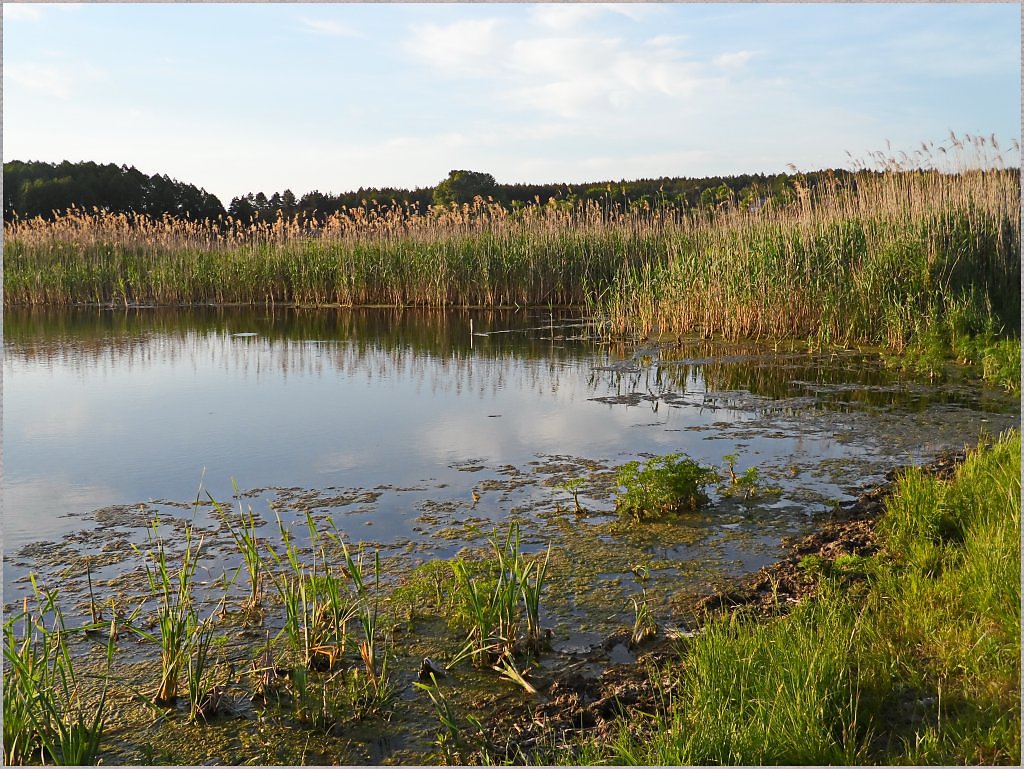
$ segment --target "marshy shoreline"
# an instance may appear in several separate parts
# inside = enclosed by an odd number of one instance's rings
[[[697,646],[708,642],[727,657],[737,636],[755,635],[754,646],[744,654],[768,653],[794,632],[785,625],[796,614],[799,622],[821,600],[834,611],[865,615],[871,587],[892,563],[904,563],[916,544],[894,547],[890,527],[878,532],[893,505],[915,494],[906,479],[950,489],[967,470],[975,475],[964,481],[965,489],[947,492],[958,500],[979,484],[976,466],[987,463],[980,474],[983,483],[1004,475],[1018,484],[993,504],[1011,502],[995,523],[1015,530],[1019,542],[1019,436],[1012,431],[973,448],[945,451],[923,466],[909,466],[888,472],[885,483],[865,489],[855,500],[815,516],[813,532],[784,543],[778,559],[752,574],[727,580],[710,595],[689,596],[641,637],[626,626],[581,650],[542,653],[543,664],[518,669],[530,691],[504,688],[482,696],[479,684],[466,668],[443,676],[447,655],[439,656],[429,634],[447,635],[424,604],[422,614],[410,607],[410,616],[382,653],[394,664],[388,698],[406,689],[393,704],[364,702],[365,714],[354,723],[322,721],[315,707],[304,716],[298,711],[298,731],[290,719],[268,718],[271,701],[285,712],[304,700],[296,688],[297,672],[275,650],[269,678],[263,678],[267,710],[254,709],[241,695],[257,695],[232,672],[209,674],[208,681],[225,680],[209,691],[221,692],[220,710],[192,720],[181,711],[182,691],[177,708],[152,722],[151,707],[140,694],[151,689],[153,663],[128,662],[139,654],[128,650],[125,662],[106,672],[97,658],[77,671],[82,681],[113,676],[101,754],[125,763],[221,763],[228,750],[234,763],[295,761],[368,763],[519,763],[598,764],[606,761],[708,763],[711,758],[729,763],[816,763],[844,758],[846,763],[890,763],[917,755],[905,740],[933,733],[944,717],[955,724],[959,713],[971,707],[969,699],[944,705],[928,677],[892,687],[892,692],[857,710],[859,719],[888,718],[899,711],[899,730],[842,734],[835,744],[819,745],[808,753],[779,746],[776,734],[765,743],[766,750],[783,752],[747,753],[727,741],[721,755],[674,753],[670,743],[680,730],[672,725],[692,697],[690,676],[707,664]],[[963,560],[954,551],[965,542],[972,525],[954,516],[923,536],[940,550],[925,557],[925,582],[932,582]],[[390,708],[405,708],[418,685],[421,701],[429,689],[435,698],[433,724],[429,708],[418,728],[425,745],[435,733],[432,752],[424,753],[406,738],[393,746],[387,737]],[[1013,763],[1015,742],[998,741],[989,748],[962,743],[955,728],[935,737],[937,754],[925,763],[953,757],[972,763]],[[427,582],[405,583],[411,600],[420,603],[439,572],[430,567],[423,574]],[[260,647],[264,627],[243,621],[239,627],[246,646]],[[311,658],[311,676],[329,675],[333,666],[324,647]],[[719,718],[745,717],[733,691]],[[774,664],[803,670],[801,659],[785,648]],[[433,657],[420,671],[419,684],[409,676],[417,654]],[[1011,667],[1003,673],[1019,681],[1019,646],[1015,661],[996,655]],[[1012,738],[1017,706],[999,715]],[[768,706],[786,710],[789,696],[800,696],[788,690]],[[825,641],[817,625],[802,630],[816,643]],[[651,740],[669,753],[644,753],[642,745]],[[98,690],[88,685],[78,695],[94,703]],[[232,723],[241,723],[242,741],[232,740]],[[344,753],[331,753],[347,741],[336,738],[347,733],[349,746]],[[348,561],[349,568],[368,576],[360,562]],[[847,682],[859,663],[845,662],[854,665],[839,677]],[[307,728],[306,747],[292,744]],[[437,671],[438,679],[424,678],[423,669]],[[143,748],[134,745],[136,733],[145,735]],[[989,550],[989,555],[998,562],[1007,554]],[[834,736],[841,725],[834,723],[825,730]],[[980,708],[992,719],[991,703]],[[280,739],[276,754],[268,740]],[[859,632],[859,619],[846,632]],[[11,652],[16,632],[6,639]],[[741,654],[740,667],[753,661]],[[1009,558],[1019,566],[1019,550]],[[983,634],[993,632],[988,619]],[[992,465],[992,453],[1002,465]],[[756,637],[770,633],[775,640]]]
[[[608,638],[597,655],[606,659],[608,649],[625,643],[636,650],[635,662],[605,665],[599,674],[580,675],[578,662],[555,676],[538,705],[505,713],[485,728],[482,751],[455,756],[473,763],[483,755],[490,761],[521,763],[660,763],[673,729],[663,729],[688,695],[680,672],[693,665],[692,641],[710,624],[734,628],[775,624],[802,604],[813,603],[823,588],[830,594],[828,600],[862,606],[869,571],[845,568],[838,564],[861,563],[873,557],[901,559],[900,552],[885,552],[884,537],[875,532],[893,500],[907,496],[906,475],[940,484],[954,483],[968,458],[973,462],[994,445],[990,439],[969,448],[947,450],[925,465],[910,465],[888,472],[884,483],[867,488],[857,499],[824,516],[815,532],[784,542],[780,559],[697,600],[677,628],[634,646],[627,631]],[[898,721],[888,736],[880,734],[848,757],[863,763],[898,763],[897,756],[914,756],[911,744],[900,745],[900,734],[915,733],[919,748],[923,732],[942,725],[941,682],[938,697],[928,696],[929,686],[896,688],[884,705],[885,717]],[[954,745],[951,754],[968,763],[1018,763],[1020,722],[1018,692],[1015,706],[1005,711],[1009,740],[993,754],[979,744]],[[813,753],[800,760],[801,749],[793,753],[721,753],[728,763],[814,763]],[[1002,445],[1017,443],[1015,459],[1011,452],[1009,471],[1020,475],[1019,437],[1012,433],[997,440]],[[1016,535],[1020,535],[1019,480],[1017,486]],[[657,732],[661,744],[653,749],[643,743]],[[1015,679],[1020,686],[1020,655],[1017,647]],[[832,582],[840,573],[838,595]],[[830,753],[826,751],[818,758],[823,764]],[[1011,662],[1010,685],[1015,680]],[[942,762],[925,757],[925,763]]]

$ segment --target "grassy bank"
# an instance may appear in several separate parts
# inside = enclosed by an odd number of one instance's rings
[[[807,562],[820,576],[819,593],[781,617],[765,621],[734,614],[716,618],[683,649],[677,661],[651,675],[651,686],[673,691],[659,716],[633,712],[609,741],[585,743],[542,757],[543,761],[590,764],[617,763],[656,765],[701,764],[1020,764],[1020,436],[1014,432],[987,449],[971,453],[952,481],[943,481],[912,469],[903,477],[877,526],[879,553],[870,557],[845,557],[833,563]]]
[[[593,315],[607,335],[644,336],[652,332],[721,334],[727,337],[810,337],[823,342],[880,344],[898,350],[939,335],[950,350],[981,333],[1019,337],[1020,275],[1020,175],[1010,171],[894,171],[858,174],[855,185],[823,184],[810,191],[794,176],[796,203],[742,210],[727,203],[715,212],[550,202],[511,213],[487,200],[421,215],[399,208],[352,209],[310,226],[281,219],[275,224],[210,223],[72,211],[50,223],[39,219],[13,222],[5,227],[5,304],[142,303],[273,303],[428,306],[573,305]]]

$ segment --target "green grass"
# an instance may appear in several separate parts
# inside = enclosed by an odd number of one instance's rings
[[[632,714],[609,741],[590,741],[537,759],[564,763],[693,764],[1020,764],[1020,435],[1014,431],[989,448],[972,453],[952,481],[939,481],[913,468],[905,474],[878,525],[881,553],[819,570],[820,594],[796,606],[790,614],[766,621],[730,614],[716,618],[682,650],[680,659],[651,677],[655,688],[666,674],[679,684],[659,715]]]

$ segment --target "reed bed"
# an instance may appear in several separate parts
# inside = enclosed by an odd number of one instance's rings
[[[600,207],[585,206],[571,212],[544,206],[531,208],[512,219],[499,205],[479,199],[473,205],[433,211],[428,217],[397,208],[345,211],[322,222],[279,219],[274,225],[243,225],[235,221],[203,222],[73,210],[49,222],[39,219],[15,222],[6,227],[6,305],[66,305],[78,303],[169,304],[226,303],[328,305],[453,306],[582,305],[589,287],[607,285],[623,259],[645,257],[649,238],[603,222]]]
[[[807,195],[796,207],[762,213],[727,212],[666,236],[667,260],[638,272],[624,272],[610,291],[605,305],[609,323],[615,332],[648,334],[652,329],[677,332],[696,331],[733,339],[755,337],[812,337],[828,343],[869,342],[899,349],[934,328],[942,328],[949,341],[994,327],[1015,334],[1019,332],[1020,238],[1019,179],[1009,172],[970,172],[953,176],[932,172],[900,172],[862,178],[855,192],[827,186]]]
[[[348,209],[321,221],[279,218],[274,224],[252,224],[226,219],[211,222],[73,210],[53,220],[17,220],[5,226],[5,305],[138,304],[259,304],[424,306],[575,306],[587,312],[606,336],[638,337],[657,332],[749,337],[811,337],[829,343],[874,343],[898,349],[940,327],[948,344],[984,331],[1019,336],[1020,274],[1020,178],[1010,170],[912,170],[882,157],[879,171],[860,170],[847,185],[832,177],[810,190],[795,174],[793,203],[782,204],[770,198],[745,211],[729,203],[714,211],[592,202],[535,204],[510,212],[489,199],[420,213],[398,206]]]

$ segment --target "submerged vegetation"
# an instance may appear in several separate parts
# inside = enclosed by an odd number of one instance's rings
[[[927,352],[934,343],[958,355],[978,336],[1019,338],[1020,292],[1020,182],[1016,170],[975,170],[936,158],[999,150],[995,138],[951,136],[950,149],[925,147],[913,169],[882,157],[874,160],[883,170],[831,176],[811,187],[794,173],[791,195],[738,202],[727,195],[712,209],[604,201],[552,201],[511,209],[478,196],[472,204],[433,206],[426,214],[413,207],[383,205],[345,209],[320,221],[282,217],[271,223],[226,219],[207,221],[75,210],[53,219],[16,220],[5,225],[5,304],[142,303],[295,303],[304,305],[481,306],[569,305],[586,310],[605,335],[640,337],[656,332],[751,337],[807,337],[826,343],[870,343],[902,352],[910,345]],[[993,372],[1006,368],[997,354],[981,355],[978,364]]]

